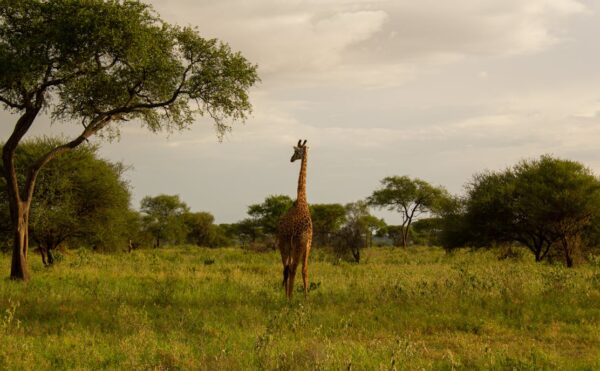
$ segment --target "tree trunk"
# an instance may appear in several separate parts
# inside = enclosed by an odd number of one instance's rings
[[[48,266],[47,259],[47,250],[44,246],[40,245],[39,248],[38,247],[42,260],[44,266]]]
[[[570,268],[573,267],[573,259],[571,255],[567,252],[566,253],[566,257],[565,255],[566,261],[566,266]]]
[[[53,250],[52,248],[48,248],[47,253],[48,260],[48,264],[49,266],[53,265],[54,261],[54,257],[52,251]]]
[[[406,249],[408,244],[408,233],[409,227],[405,227],[407,228],[402,228],[402,247]]]
[[[29,221],[29,213],[36,173],[32,172],[28,178],[25,190],[25,197],[21,198],[17,177],[14,158],[16,149],[19,143],[28,131],[40,110],[40,107],[28,107],[18,120],[11,135],[4,145],[2,151],[2,161],[3,175],[6,180],[6,189],[9,205],[14,239],[10,279],[27,281],[29,278],[29,273],[27,265],[27,257],[29,237],[28,233]]]
[[[565,262],[566,266],[570,268],[574,266],[573,253],[575,251],[577,242],[577,237],[570,236],[568,237],[563,237],[561,243],[562,241],[562,245],[565,257]]]
[[[351,252],[353,256],[354,260],[356,263],[360,263],[360,248],[354,248],[356,249],[352,249]]]
[[[29,238],[28,234],[29,212],[29,202],[16,202],[11,197],[10,201],[11,207],[14,211],[13,219],[14,239],[10,279],[27,281],[29,278],[29,274],[27,262],[28,243]],[[13,202],[17,205],[12,206]]]
[[[542,258],[541,253],[542,255],[542,247],[536,244],[533,249],[533,250],[535,257],[535,261],[537,262],[541,262]]]

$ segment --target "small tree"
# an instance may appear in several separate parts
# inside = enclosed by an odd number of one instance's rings
[[[264,234],[272,235],[276,234],[281,216],[292,206],[293,201],[289,196],[283,195],[272,195],[267,197],[263,203],[250,205],[248,208],[248,214],[262,230]]]
[[[566,265],[570,267],[574,264],[573,255],[581,246],[585,232],[600,210],[600,183],[590,170],[579,163],[543,155],[539,160],[523,161],[512,168],[501,172],[479,174],[468,187],[468,198],[466,204],[466,220],[470,229],[478,231],[473,239],[480,244],[495,242],[519,242],[530,249],[537,261],[543,260],[554,246],[559,246],[563,251]]]
[[[359,201],[345,205],[346,216],[346,220],[344,225],[336,234],[334,246],[338,254],[343,255],[349,251],[355,262],[359,263],[361,258],[361,249],[371,246],[372,240],[372,236],[375,230],[382,228],[385,224],[382,220],[370,215],[368,203],[365,201]]]
[[[550,229],[547,239],[557,241],[563,251],[566,266],[572,267],[574,263],[574,256],[582,247],[583,234],[600,209],[600,182],[589,169],[577,162],[553,158],[549,156],[542,156],[539,160],[527,161],[522,161],[513,168],[516,178],[514,204],[519,223],[517,227],[518,234],[523,234],[526,227],[543,230]]]
[[[230,232],[236,235],[240,243],[243,247],[254,244],[258,239],[264,238],[264,234],[262,231],[262,227],[260,226],[258,221],[252,218],[246,218],[239,222],[233,224],[228,228]]]
[[[114,249],[119,244],[124,245],[129,233],[127,220],[130,196],[128,186],[121,178],[126,167],[118,163],[111,163],[97,157],[97,146],[84,145],[52,162],[41,171],[38,177],[30,219],[32,240],[36,242],[42,254],[43,263],[49,265],[53,263],[53,251],[62,243],[72,243],[106,249]],[[57,139],[42,138],[24,142],[18,149],[19,159],[17,166],[21,168],[26,167],[43,153],[54,147],[61,140]],[[8,211],[8,201],[4,198],[0,198],[0,208]],[[0,187],[3,192],[6,185],[4,179],[0,179]],[[10,231],[9,225],[3,230]]]
[[[214,225],[214,216],[207,212],[188,212],[183,214],[183,219],[185,224],[187,237],[186,238],[187,242],[200,246],[208,246],[212,247],[215,246],[217,235],[217,226]]]
[[[508,169],[502,172],[487,172],[476,174],[466,187],[467,193],[465,204],[465,216],[466,228],[470,234],[468,241],[475,246],[488,246],[493,243],[509,243],[517,241],[530,248],[536,257],[536,261],[540,261],[546,254],[552,243],[549,226],[543,225],[536,227],[525,226],[526,220],[519,220],[515,206],[515,195],[516,175]]]
[[[394,176],[385,178],[381,181],[382,187],[374,192],[367,200],[370,205],[382,208],[386,208],[391,211],[398,211],[402,218],[400,234],[402,246],[407,248],[410,227],[413,221],[421,215],[427,212],[435,211],[441,199],[449,197],[446,190],[441,187],[435,187],[424,181],[416,178],[412,179],[406,176]]]
[[[417,244],[421,245],[432,246],[439,244],[439,236],[441,231],[442,225],[442,219],[438,217],[431,217],[417,220],[412,223],[412,227],[413,239],[415,239]]]
[[[314,245],[327,245],[331,243],[333,237],[339,230],[346,220],[346,210],[342,204],[314,204],[310,206],[312,223],[313,227]]]
[[[178,195],[163,195],[153,197],[149,196],[144,197],[141,202],[141,211],[143,214],[143,221],[144,227],[155,239],[155,247],[160,247],[162,241],[167,241],[173,243],[177,243],[185,240],[186,232],[184,221],[184,215],[190,211],[185,203],[181,201]]]
[[[170,25],[159,18],[150,7],[136,0],[120,1],[86,0],[0,0],[0,102],[4,108],[17,116],[15,126],[2,151],[3,167],[14,242],[10,278],[28,280],[27,258],[30,212],[37,177],[42,167],[54,158],[82,144],[90,137],[100,132],[112,137],[118,134],[120,125],[133,120],[141,122],[151,131],[181,130],[194,122],[194,114],[208,114],[213,120],[220,135],[228,129],[228,120],[243,120],[251,108],[246,91],[258,80],[255,67],[238,53],[233,53],[226,44],[201,38],[195,29]],[[19,178],[15,164],[15,151],[41,112],[48,112],[54,120],[70,121],[83,128],[80,135],[53,148],[39,157],[26,169],[24,178]]]
[[[452,196],[441,200],[435,213],[440,222],[439,224],[440,230],[436,239],[439,244],[447,250],[450,250],[458,247],[462,247],[467,245],[471,239],[472,231],[467,225],[465,213],[465,201],[462,197]]]

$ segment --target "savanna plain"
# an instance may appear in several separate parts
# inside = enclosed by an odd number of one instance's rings
[[[236,248],[214,249],[191,247],[175,247],[106,255],[83,249],[66,252],[52,268],[45,268],[37,258],[31,257],[32,280],[25,284],[4,279],[0,286],[0,366],[6,369],[357,369],[381,370],[398,369],[600,369],[600,260],[570,270],[560,265],[536,264],[528,253],[503,255],[499,250],[471,251],[462,249],[451,253],[428,247],[366,249],[360,264],[347,263],[317,248],[312,254],[310,265],[310,291],[306,299],[302,292],[301,277],[297,277],[295,297],[288,302],[281,286],[281,264],[277,252],[257,253]],[[0,256],[0,266],[9,267],[9,256]]]

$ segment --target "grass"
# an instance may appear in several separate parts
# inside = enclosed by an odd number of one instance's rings
[[[235,249],[208,249],[181,247],[155,250],[140,250],[129,254],[103,255],[81,250],[69,253],[54,268],[44,269],[38,256],[31,256],[32,280],[26,284],[3,279],[0,283],[0,367],[12,369],[316,369],[364,369],[375,370],[402,369],[600,369],[600,267],[593,264],[572,269],[533,263],[529,256],[519,260],[498,260],[495,252],[458,252],[451,254],[432,248],[395,249],[377,248],[366,250],[360,265],[337,261],[316,249],[310,263],[312,289],[306,301],[299,291],[290,303],[284,299],[279,258],[276,252],[259,254]],[[9,256],[0,256],[0,265],[8,276]]]

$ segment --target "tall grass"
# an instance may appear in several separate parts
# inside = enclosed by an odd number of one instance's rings
[[[12,369],[299,369],[493,369],[600,369],[600,267],[594,264],[573,269],[533,263],[530,259],[498,260],[494,252],[459,252],[448,254],[433,248],[391,249],[377,248],[366,250],[360,265],[339,261],[318,250],[314,252],[309,269],[312,290],[306,300],[299,290],[291,302],[285,300],[281,282],[280,259],[276,253],[251,253],[236,249],[208,249],[184,247],[136,251],[130,254],[103,255],[81,250],[69,253],[54,267],[46,270],[34,255],[30,258],[33,278],[27,285],[3,279],[0,283],[0,366]],[[1,256],[0,267],[9,268],[9,256]]]

